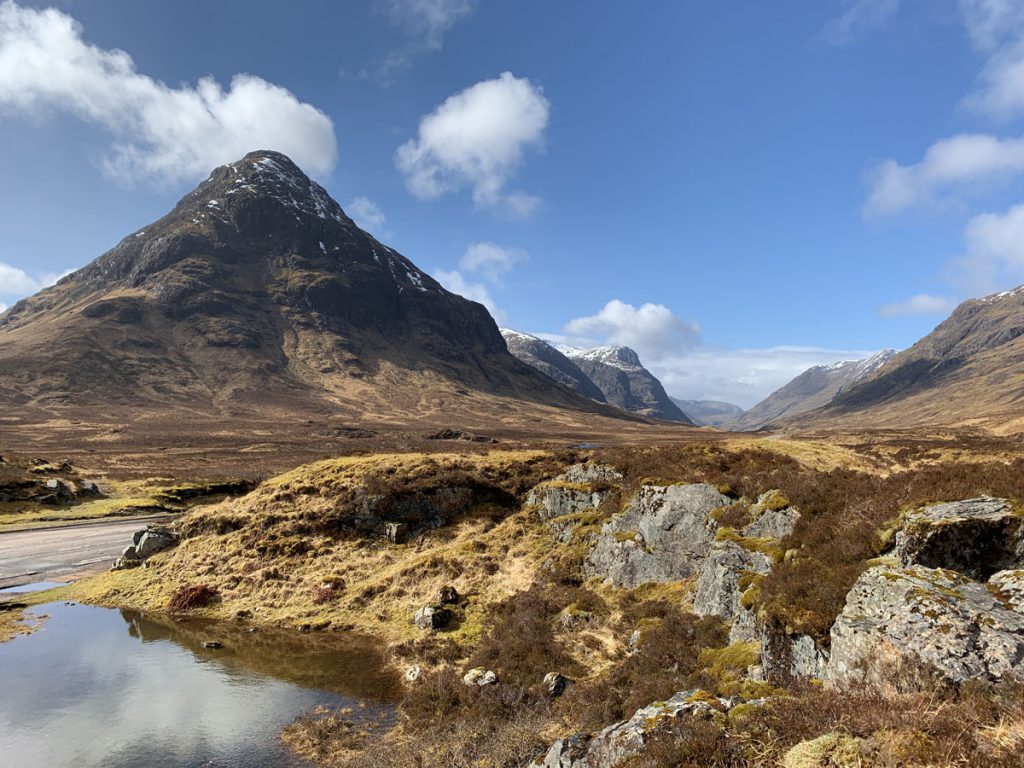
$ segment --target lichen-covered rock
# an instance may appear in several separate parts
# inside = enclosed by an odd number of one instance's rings
[[[760,496],[756,504],[751,507],[752,522],[741,530],[745,537],[781,539],[791,535],[800,517],[800,513],[794,508],[776,491],[771,491]],[[780,503],[786,505],[780,507]]]
[[[544,757],[533,762],[529,768],[615,768],[624,764],[642,754],[651,736],[672,723],[678,724],[686,717],[710,718],[717,712],[728,711],[731,702],[706,696],[703,692],[692,690],[678,693],[665,702],[659,702],[638,710],[630,719],[613,724],[594,735],[579,735],[554,742]]]
[[[765,574],[771,569],[771,559],[761,552],[751,551],[731,541],[723,541],[714,543],[701,564],[694,595],[693,611],[701,616],[715,615],[729,622],[740,613],[741,581],[745,574]]]
[[[560,673],[555,672],[551,672],[546,674],[543,680],[543,684],[549,695],[556,697],[561,696],[569,685],[574,681]]]
[[[538,508],[538,512],[543,519],[549,520],[586,511],[598,507],[610,493],[606,486],[621,482],[623,476],[611,466],[599,464],[586,463],[571,466],[563,473],[552,480],[541,484],[534,488],[527,497],[527,504]]]
[[[847,596],[846,606],[831,629],[831,659],[826,670],[826,678],[837,684],[865,678],[879,682],[892,682],[893,670],[922,666],[955,683],[973,679],[996,679],[1024,673],[1024,615],[988,587],[953,571],[915,565],[904,568],[876,566],[863,573]],[[1004,576],[999,582],[1009,586],[1016,581]]]
[[[707,555],[714,542],[717,525],[710,515],[712,511],[727,504],[731,501],[708,483],[691,485],[643,486],[622,513],[614,516],[603,527],[599,537],[585,564],[587,574],[603,577],[607,582],[621,587],[634,588],[644,583],[675,581],[691,576]]]
[[[1004,500],[985,497],[935,505],[906,513],[895,539],[893,554],[905,566],[916,564],[928,567],[954,570],[975,579],[984,579],[1001,570],[1024,567],[1024,519]]]
[[[988,585],[996,590],[996,596],[1002,600],[1007,606],[1019,612],[1024,613],[1024,568],[997,572],[989,580]]]

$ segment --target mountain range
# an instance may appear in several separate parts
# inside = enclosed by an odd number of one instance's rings
[[[647,417],[693,425],[694,423],[666,393],[660,381],[644,367],[635,351],[626,346],[602,346],[584,349],[563,345],[554,345],[536,336],[508,329],[501,329],[509,351],[519,359],[580,394],[598,401],[608,403],[626,411]]]
[[[522,433],[551,432],[555,423],[582,437],[599,422],[607,433],[620,431],[602,420],[647,419],[739,429],[841,429],[979,426],[1003,432],[1024,431],[1024,287],[963,303],[931,333],[904,352],[884,350],[866,359],[810,368],[746,412],[725,402],[672,399],[631,348],[611,345],[578,350],[513,330],[499,330],[484,307],[450,292],[400,253],[360,229],[325,191],[282,154],[260,150],[216,170],[163,218],[133,233],[91,263],[0,314],[0,402],[8,413],[0,429],[67,434],[82,418],[104,418],[115,436],[129,413],[143,435],[159,422],[187,432],[193,421],[264,419],[275,424],[314,423],[339,418],[403,429],[419,424],[526,430]]]

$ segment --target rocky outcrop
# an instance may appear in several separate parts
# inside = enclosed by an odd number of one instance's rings
[[[527,505],[536,506],[541,517],[546,520],[578,513],[598,507],[610,493],[609,486],[621,482],[623,476],[611,466],[587,463],[574,465],[552,480],[539,485],[530,492],[527,498]]]
[[[136,531],[133,535],[133,542],[125,548],[121,555],[112,565],[111,570],[122,570],[140,566],[152,555],[177,545],[180,537],[168,527],[160,525],[152,525],[144,529]]]
[[[975,679],[996,680],[1007,676],[1024,674],[1024,615],[1014,604],[1012,595],[1022,587],[1019,575],[1003,573],[995,584],[985,585],[950,570],[914,566],[876,566],[863,573],[847,596],[846,606],[831,629],[831,659],[826,670],[826,678],[834,683],[849,683],[863,678],[876,682],[893,682],[893,671],[911,674],[921,665],[954,683]]]
[[[560,384],[566,386],[584,396],[600,402],[605,402],[605,396],[596,384],[571,360],[544,340],[532,335],[509,329],[500,329],[509,352],[521,361],[531,366]]]
[[[766,632],[750,608],[742,604],[742,593],[756,583],[757,578],[768,573],[781,555],[780,540],[791,534],[800,516],[778,492],[773,491],[761,495],[756,503],[747,508],[745,526],[738,530],[730,528],[720,528],[715,537],[719,539],[712,547],[700,568],[694,594],[694,612],[700,615],[715,615],[730,623],[730,642],[736,643],[760,640],[765,644]]]
[[[447,522],[468,512],[473,502],[473,492],[469,488],[452,486],[406,494],[364,494],[332,522],[338,529],[378,538],[384,538],[394,543],[399,543],[418,533],[439,528]]]
[[[931,568],[947,568],[976,579],[986,579],[997,571],[1024,566],[1024,519],[1005,499],[977,498],[931,506],[904,514],[901,529],[896,533],[893,553],[905,567],[916,563]]]
[[[497,675],[492,671],[477,667],[469,670],[463,677],[463,683],[468,687],[481,687],[498,683]]]
[[[728,505],[731,501],[713,486],[706,484],[660,486],[648,485],[642,487],[624,512],[614,516],[604,525],[596,543],[585,563],[585,569],[589,575],[602,577],[609,583],[619,587],[634,588],[644,583],[675,581],[692,576],[708,554],[715,540],[716,524],[711,514],[714,510]]]
[[[576,735],[554,742],[544,756],[534,761],[529,768],[616,768],[641,755],[651,738],[671,725],[684,725],[688,718],[709,719],[729,710],[731,702],[723,699],[716,699],[696,690],[677,693],[665,702],[659,702],[638,710],[630,719],[613,724],[596,734]]]
[[[794,679],[821,679],[825,677],[830,658],[829,650],[825,648],[812,637],[804,634],[789,634],[783,629],[758,622],[755,628],[761,642],[761,655],[760,660],[764,677],[770,681],[784,682]]]

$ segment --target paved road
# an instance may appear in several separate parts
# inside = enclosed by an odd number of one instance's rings
[[[131,541],[132,533],[164,517],[137,517],[130,520],[121,520],[7,533],[0,533],[0,588],[47,580],[60,580],[74,574],[104,570]]]

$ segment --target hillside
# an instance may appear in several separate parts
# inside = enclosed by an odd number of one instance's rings
[[[800,423],[814,427],[847,426],[854,425],[877,428],[911,428],[925,426],[982,426],[1004,434],[1024,431],[1024,290],[1023,286],[1014,290],[964,302],[933,331],[868,378],[843,392],[826,408],[816,412]]]
[[[600,402],[606,402],[604,394],[573,361],[554,347],[536,336],[508,329],[500,329],[506,342],[509,352],[521,361],[530,365],[562,385],[566,386],[584,396]]]
[[[877,371],[896,355],[895,350],[885,349],[863,360],[842,362],[830,365],[821,365],[812,367],[795,378],[731,422],[730,428],[738,430],[755,430],[785,418],[790,418],[826,406],[838,396]]]

